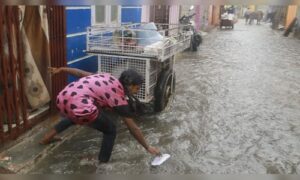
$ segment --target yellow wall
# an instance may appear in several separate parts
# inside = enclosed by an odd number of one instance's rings
[[[255,11],[256,9],[255,5],[249,5],[248,8],[250,8],[251,11]]]
[[[297,5],[290,5],[288,8],[288,10],[286,20],[285,28],[287,28],[289,25],[297,15]]]

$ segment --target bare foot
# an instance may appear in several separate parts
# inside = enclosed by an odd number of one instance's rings
[[[45,135],[41,141],[39,143],[44,145],[46,144],[50,144],[48,143],[54,142],[60,139],[61,141],[61,138],[56,138],[57,133],[55,129],[54,128],[52,129],[47,133]]]
[[[44,145],[45,145],[59,141],[63,140],[62,139],[61,137],[54,137],[51,139],[44,139],[39,142],[39,144]]]

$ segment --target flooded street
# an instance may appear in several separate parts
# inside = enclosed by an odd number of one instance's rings
[[[33,169],[31,173],[91,173],[114,174],[181,174],[191,173],[220,174],[279,173],[283,174],[292,173],[300,173],[300,41],[291,37],[287,38],[282,36],[282,32],[274,31],[267,24],[247,26],[241,22],[232,30],[214,30],[204,37],[204,42],[198,52],[185,52],[178,56],[175,64],[176,76],[176,95],[170,107],[160,114],[137,121],[150,144],[159,147],[162,152],[171,154],[171,158],[162,166],[155,168],[149,166],[152,158],[137,142],[130,134],[125,126],[119,122],[118,125],[119,129],[111,161],[107,164],[98,164],[97,160],[102,134],[89,128],[83,128],[78,134],[67,140]],[[88,157],[92,157],[91,161]]]

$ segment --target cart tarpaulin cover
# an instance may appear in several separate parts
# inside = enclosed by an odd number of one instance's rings
[[[49,64],[50,58],[49,40],[48,31],[48,25],[46,12],[44,6],[21,6],[20,8],[22,13],[21,30],[21,37],[23,41],[24,54],[25,66],[25,88],[26,94],[30,108],[35,109],[40,107],[44,105],[50,101],[50,96],[48,90],[46,86],[45,81],[47,82],[47,68]]]
[[[140,29],[143,29],[147,31],[143,31],[143,30],[137,32],[137,38],[139,39],[138,44],[141,46],[146,46],[157,42],[163,40],[163,36],[157,31],[157,29],[156,25],[152,22],[150,23],[149,23],[141,25]]]

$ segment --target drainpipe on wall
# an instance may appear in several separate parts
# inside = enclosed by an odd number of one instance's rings
[[[195,19],[195,27],[196,31],[199,31],[201,27],[201,20],[200,7],[198,4],[195,9],[195,14],[196,12]]]
[[[209,5],[208,18],[208,24],[210,28],[213,24],[213,5]]]

